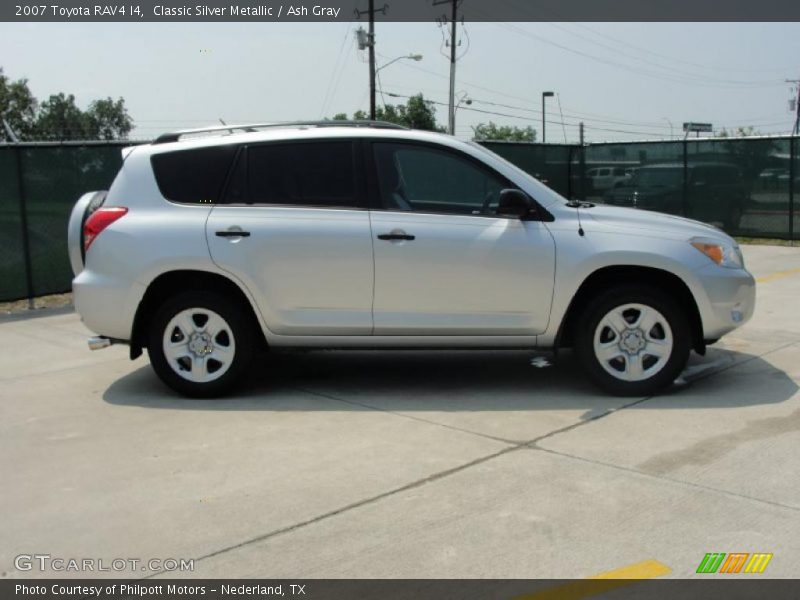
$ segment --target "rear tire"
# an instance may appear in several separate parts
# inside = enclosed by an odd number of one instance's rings
[[[686,314],[677,303],[655,288],[639,285],[620,285],[607,290],[591,301],[579,319],[575,345],[577,355],[586,372],[597,385],[609,393],[620,396],[635,396],[650,395],[670,385],[686,366],[691,346],[691,333]]]
[[[254,330],[247,308],[231,298],[217,293],[204,291],[187,291],[170,298],[159,308],[151,322],[148,331],[148,352],[152,366],[159,378],[174,390],[185,396],[203,398],[219,397],[229,392],[240,382],[252,363],[254,344]]]

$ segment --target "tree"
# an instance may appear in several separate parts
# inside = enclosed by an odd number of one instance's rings
[[[126,109],[123,98],[119,98],[115,101],[109,97],[105,99],[92,101],[86,113],[90,134],[93,139],[109,140],[126,138],[133,127],[133,121]]]
[[[82,139],[109,140],[126,138],[132,128],[133,122],[126,109],[122,97],[115,101],[110,98],[92,101],[87,111],[83,111],[76,106],[74,96],[59,93],[42,102],[35,124],[35,133],[41,139],[72,140]]]
[[[446,130],[436,123],[435,109],[433,101],[425,100],[422,93],[409,97],[405,104],[393,105],[388,104],[376,107],[376,120],[399,124],[408,128],[442,132]],[[353,113],[353,120],[366,120],[370,118],[366,111],[360,110]],[[339,113],[333,116],[333,120],[347,120],[347,113]]]
[[[491,121],[487,124],[483,123],[473,127],[473,139],[477,141],[488,141],[486,140],[499,141],[532,142],[536,142],[537,132],[530,126],[523,128],[515,126],[498,126]]]
[[[729,132],[724,128],[717,133],[716,137],[722,138],[737,137],[748,137],[762,135],[760,131],[756,130],[753,126],[741,126]]]
[[[0,118],[5,120],[18,137],[24,139],[32,134],[38,106],[37,101],[29,89],[26,78],[11,82],[0,66]],[[4,127],[0,127],[0,141],[12,141]]]
[[[13,82],[8,80],[0,67],[0,117],[3,117],[20,140],[77,140],[96,139],[109,140],[126,138],[133,127],[133,120],[129,115],[122,98],[115,100],[109,98],[92,101],[86,111],[82,110],[76,104],[74,95],[61,93],[52,95],[40,104],[28,88],[27,80],[23,79]],[[0,141],[11,141],[5,128],[0,128]]]
[[[63,93],[59,93],[42,102],[35,123],[35,134],[38,139],[51,140],[68,140],[89,139],[89,121],[87,117],[75,103],[75,97],[71,94],[67,96]]]

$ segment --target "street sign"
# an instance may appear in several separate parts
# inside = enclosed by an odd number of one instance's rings
[[[711,123],[704,123],[684,122],[683,125],[683,132],[711,132],[713,128]]]

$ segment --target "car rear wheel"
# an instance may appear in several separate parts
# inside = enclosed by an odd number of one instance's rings
[[[592,379],[603,389],[615,395],[649,395],[671,384],[686,365],[691,345],[691,336],[687,318],[679,305],[656,289],[644,286],[619,286],[607,291],[590,302],[580,320],[575,349],[583,366]]]
[[[211,397],[220,396],[231,390],[241,379],[252,362],[253,350],[253,329],[248,322],[246,310],[230,299],[211,292],[197,291],[182,293],[165,302],[152,320],[148,337],[148,351],[153,368],[160,378],[170,387],[182,394],[193,397]]]

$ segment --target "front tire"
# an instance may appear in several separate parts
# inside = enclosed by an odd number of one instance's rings
[[[247,310],[238,302],[217,293],[202,291],[187,291],[170,298],[158,310],[151,322],[148,333],[148,353],[154,370],[161,380],[174,390],[186,396],[206,398],[222,396],[227,393],[242,379],[252,362],[254,345],[253,328],[249,322]]]
[[[650,395],[670,385],[685,367],[691,347],[691,334],[686,314],[677,303],[654,288],[648,286],[630,285],[611,288],[590,301],[579,321],[576,337],[576,351],[584,369],[596,384],[609,393],[621,396]]]

